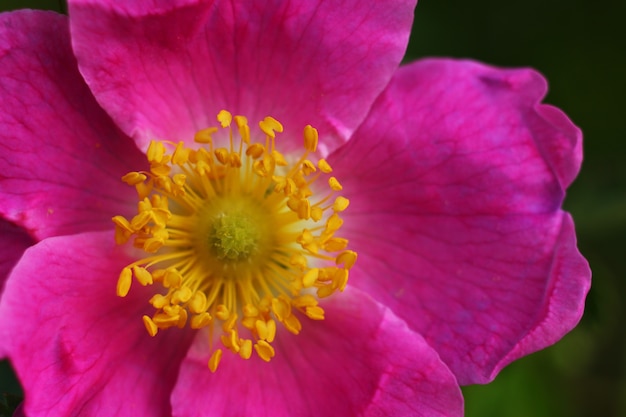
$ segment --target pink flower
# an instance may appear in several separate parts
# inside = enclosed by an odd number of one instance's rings
[[[19,245],[4,245],[12,236],[2,233],[6,270],[20,257],[7,279],[0,303],[0,354],[10,359],[25,389],[25,415],[206,416],[381,415],[462,416],[460,384],[488,382],[509,362],[556,342],[579,321],[591,278],[587,263],[577,250],[572,218],[560,208],[566,189],[577,174],[581,160],[581,133],[560,110],[540,103],[547,89],[543,77],[529,69],[503,70],[468,61],[426,59],[397,69],[409,35],[415,2],[215,1],[190,0],[130,2],[78,0],[69,2],[70,19],[51,13],[24,11],[0,15],[0,93],[6,110],[0,115],[0,212],[11,231],[16,224],[37,242],[31,247],[29,238],[19,234]]]

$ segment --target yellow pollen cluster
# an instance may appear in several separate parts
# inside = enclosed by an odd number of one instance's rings
[[[324,311],[317,301],[345,288],[350,270],[358,255],[347,248],[348,241],[336,234],[344,222],[340,216],[350,202],[338,193],[343,189],[340,182],[330,174],[333,170],[323,158],[313,163],[308,157],[317,150],[318,131],[309,125],[304,128],[304,152],[298,160],[290,161],[276,149],[276,134],[283,131],[283,126],[271,116],[258,123],[265,141],[254,142],[246,117],[233,115],[223,110],[216,117],[221,127],[212,127],[199,131],[194,138],[199,147],[193,150],[182,143],[152,141],[147,151],[150,170],[145,172],[129,172],[121,180],[136,188],[139,198],[137,215],[129,219],[122,216],[113,217],[118,245],[131,241],[146,254],[122,270],[117,283],[117,295],[127,296],[134,278],[142,286],[161,284],[162,289],[149,300],[155,313],[142,319],[150,336],[170,327],[200,329],[207,328],[211,352],[208,366],[214,372],[218,366],[224,349],[214,346],[218,338],[224,348],[247,360],[255,352],[262,360],[269,361],[275,354],[272,343],[281,327],[297,335],[302,328],[301,319],[323,320]],[[226,147],[216,147],[221,141]]]

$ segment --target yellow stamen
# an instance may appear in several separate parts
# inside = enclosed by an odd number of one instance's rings
[[[259,340],[254,346],[255,350],[256,350],[259,357],[267,362],[269,362],[271,359],[275,354],[275,352],[273,348],[270,344],[263,340]]]
[[[146,328],[149,334],[154,337],[157,333],[158,331],[158,327],[150,317],[146,315],[143,316],[143,321]]]
[[[124,268],[120,274],[117,284],[117,295],[121,297],[125,297],[128,293],[130,289],[132,281],[132,274],[131,269],[127,267],[128,268]]]
[[[222,354],[222,349],[218,349],[213,352],[213,353],[210,358],[208,365],[211,372],[215,372],[221,360]]]
[[[310,125],[306,125],[304,131],[304,146],[307,151],[311,152],[315,152],[317,147],[318,141],[318,131]]]
[[[222,358],[222,349],[213,347],[216,342],[243,359],[249,359],[254,351],[263,361],[270,361],[276,354],[272,344],[277,336],[277,323],[290,333],[299,334],[305,319],[324,320],[324,310],[317,300],[344,290],[348,279],[348,270],[356,263],[357,253],[348,249],[348,240],[336,235],[344,223],[341,215],[349,206],[349,200],[338,194],[343,189],[337,178],[327,176],[333,169],[321,158],[316,164],[308,159],[317,149],[318,131],[309,125],[304,128],[303,139],[304,153],[296,158],[280,153],[276,145],[276,134],[283,132],[283,125],[271,116],[260,121],[260,141],[251,131],[246,118],[223,110],[216,116],[220,127],[209,127],[198,132],[193,139],[200,145],[197,149],[186,146],[184,142],[151,142],[146,155],[151,168],[146,172],[129,172],[121,180],[137,189],[138,197],[137,214],[130,218],[114,216],[116,242],[121,245],[131,240],[134,247],[143,250],[144,256],[122,269],[117,284],[117,295],[124,298],[131,289],[133,277],[140,286],[158,285],[161,289],[148,300],[155,310],[153,316],[143,316],[144,326],[151,337],[168,328],[188,326],[193,329],[206,329],[210,348],[208,367],[214,373]]]

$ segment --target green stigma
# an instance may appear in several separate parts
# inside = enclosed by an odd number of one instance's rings
[[[234,261],[240,261],[248,259],[257,248],[260,235],[257,225],[251,221],[249,217],[239,212],[223,214],[214,221],[209,236],[209,242],[219,260]]]

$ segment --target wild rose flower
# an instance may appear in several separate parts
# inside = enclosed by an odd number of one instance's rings
[[[581,159],[581,133],[560,110],[539,103],[547,91],[543,78],[531,69],[503,70],[468,61],[424,60],[397,69],[410,31],[414,2],[228,2],[184,1],[131,3],[84,0],[69,2],[71,41],[66,17],[44,12],[14,12],[1,16],[2,171],[0,209],[4,219],[24,229],[38,242],[26,251],[8,277],[0,305],[0,353],[11,360],[25,389],[25,415],[203,416],[208,415],[463,415],[459,384],[490,381],[507,363],[557,341],[579,321],[591,274],[577,250],[572,219],[560,209],[565,190],[577,174]]]

